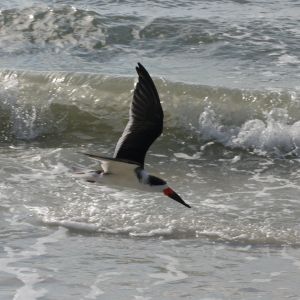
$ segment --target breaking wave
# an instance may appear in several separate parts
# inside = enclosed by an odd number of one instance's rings
[[[129,105],[134,84],[134,77],[117,77],[92,74],[53,72],[37,72],[1,71],[0,76],[0,110],[1,118],[0,123],[1,143],[42,140],[46,142],[53,137],[58,141],[64,141],[72,137],[79,143],[98,139],[102,136],[118,136],[127,122]],[[229,148],[247,150],[261,155],[292,156],[299,157],[300,135],[300,110],[299,91],[270,90],[258,91],[233,89],[168,82],[162,78],[156,80],[165,111],[165,133],[167,137],[176,134],[177,138],[184,140],[187,134],[193,136],[193,142],[201,147],[208,142],[214,142]]]

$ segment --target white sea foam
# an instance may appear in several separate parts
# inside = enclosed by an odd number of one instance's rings
[[[189,160],[195,160],[200,158],[200,153],[197,153],[193,155],[189,155],[185,153],[174,153],[174,155],[177,159],[178,158]]]
[[[158,257],[164,261],[163,265],[166,267],[162,268],[159,268],[162,270],[159,272],[153,273],[148,275],[152,278],[158,279],[160,279],[153,284],[155,285],[159,285],[163,284],[170,283],[186,279],[188,276],[186,273],[180,270],[180,263],[178,259],[174,257],[172,257],[168,255],[161,255],[157,254]]]
[[[171,299],[272,299],[299,298],[299,247],[300,241],[299,212],[299,114],[299,1],[260,1],[256,0],[210,1],[106,1],[84,0],[72,1],[39,1],[5,0],[1,2],[0,27],[0,117],[0,234],[3,247],[0,258],[1,296],[5,299],[61,299]],[[165,113],[164,134],[151,149],[147,158],[147,168],[157,169],[185,200],[193,204],[189,210],[165,197],[131,191],[113,190],[70,178],[63,166],[91,167],[91,162],[76,153],[84,148],[110,154],[128,119],[128,110],[137,57],[141,58],[157,85]],[[198,118],[207,104],[205,97],[209,100],[215,116],[209,113],[199,126]],[[62,232],[51,241],[49,233]],[[281,158],[292,151],[295,157]],[[282,245],[291,245],[285,248],[286,255],[282,254]],[[278,117],[275,109],[284,109]],[[196,135],[206,134],[207,140]],[[253,151],[263,156],[252,155]]]
[[[40,283],[43,279],[34,267],[20,267],[16,266],[17,263],[26,260],[42,256],[47,253],[47,243],[55,243],[65,235],[65,229],[60,228],[48,236],[37,238],[35,243],[26,250],[18,251],[8,247],[3,248],[7,257],[0,258],[0,265],[1,271],[3,271],[13,275],[22,283],[21,287],[17,288],[14,295],[14,300],[19,300],[28,299],[32,300],[39,299],[47,294],[47,290],[43,288],[39,288],[35,287],[38,283]]]
[[[290,124],[287,112],[285,109],[273,109],[267,114],[265,120],[257,119],[247,120],[241,126],[231,125],[233,126],[223,125],[213,109],[208,106],[199,117],[199,129],[201,136],[205,139],[210,140],[212,139],[228,147],[246,149],[252,150],[260,154],[274,154],[280,156],[291,154],[299,155],[300,139],[300,122],[298,121]]]
[[[291,64],[292,65],[299,65],[300,63],[300,61],[298,57],[294,55],[284,54],[282,55],[278,58],[278,64],[281,65]]]

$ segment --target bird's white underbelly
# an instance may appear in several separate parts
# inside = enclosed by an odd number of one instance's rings
[[[104,174],[90,173],[88,177],[86,178],[88,181],[97,183],[103,185],[110,186],[123,187],[151,192],[161,192],[161,188],[142,183],[139,181],[135,174],[126,174],[125,176],[118,174]]]
[[[155,186],[151,186],[142,182],[140,182],[136,174],[134,169],[138,167],[137,165],[122,163],[118,162],[114,167],[111,173],[102,173],[98,174],[97,172],[89,172],[85,178],[87,181],[97,183],[102,185],[113,186],[123,187],[140,190],[152,192],[162,192],[162,187]]]

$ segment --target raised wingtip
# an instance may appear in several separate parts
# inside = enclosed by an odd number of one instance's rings
[[[142,73],[144,73],[148,74],[148,73],[144,66],[139,62],[137,63],[138,67],[137,65],[136,70],[138,74],[138,75],[142,75]]]

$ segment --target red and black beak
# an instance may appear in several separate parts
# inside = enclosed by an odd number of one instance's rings
[[[187,203],[183,201],[181,197],[173,190],[169,187],[167,187],[167,188],[163,190],[164,194],[169,197],[185,206],[189,208],[191,208],[191,206],[187,204]]]

